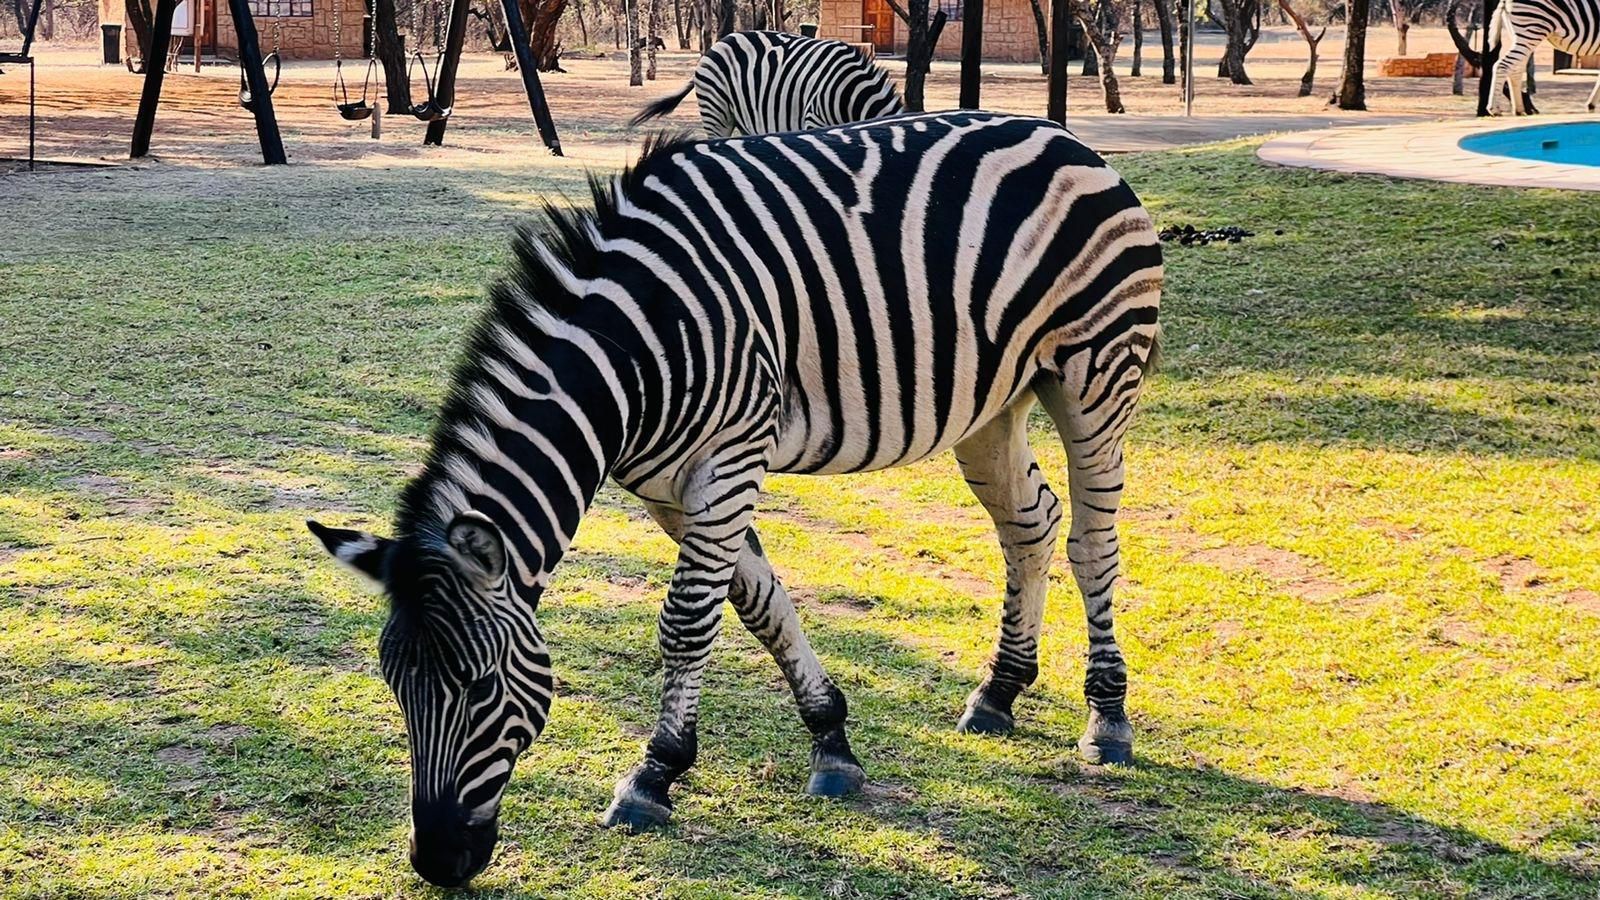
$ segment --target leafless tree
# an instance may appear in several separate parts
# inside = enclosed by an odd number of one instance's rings
[[[1143,0],[1133,0],[1132,19],[1133,41],[1133,52],[1130,71],[1130,77],[1142,77],[1142,69],[1143,24],[1142,17]]]
[[[1307,69],[1302,78],[1297,97],[1309,97],[1314,91],[1313,83],[1318,59],[1318,46],[1327,33],[1326,23],[1316,36],[1312,36],[1304,18],[1293,9],[1287,0],[1279,0],[1280,7],[1293,22],[1301,36],[1308,44],[1309,55]]]
[[[518,0],[519,8],[528,31],[529,46],[536,70],[543,72],[560,72],[559,59],[561,47],[558,25],[569,0]]]
[[[1245,58],[1259,37],[1261,22],[1261,0],[1218,0],[1218,6],[1212,8],[1213,16],[1225,30],[1227,38],[1224,53],[1218,67],[1218,77],[1228,77],[1235,84],[1248,85],[1252,83],[1244,68]]]
[[[1347,0],[1347,31],[1342,74],[1340,84],[1334,99],[1340,109],[1365,111],[1363,67],[1365,58],[1365,41],[1370,13],[1370,0]]]
[[[1389,0],[1389,4],[1393,21],[1397,31],[1397,55],[1402,56],[1407,55],[1408,43],[1408,34],[1410,23],[1404,0]]]
[[[1049,72],[1049,42],[1046,18],[1040,4],[1039,0],[1030,0],[1030,4],[1036,29],[1037,42],[1039,47],[1040,57],[1041,74],[1047,76]],[[1068,2],[1068,0],[1059,0],[1059,2]]]
[[[1175,3],[1168,0],[1153,0],[1163,45],[1162,84],[1176,84],[1174,45],[1174,32],[1173,21]],[[1177,4],[1183,0],[1175,0]]]
[[[643,84],[641,64],[641,53],[642,43],[640,39],[639,4],[640,0],[625,0],[627,7],[627,37],[629,64],[629,86],[639,86]]]
[[[907,25],[906,70],[902,93],[902,99],[908,111],[919,112],[924,110],[926,77],[941,33],[946,22],[947,15],[941,10],[934,14],[931,23],[929,17],[930,0],[907,0],[904,6],[897,0],[887,0],[894,13]]]
[[[1119,17],[1112,0],[1097,0],[1092,4],[1079,0],[1074,0],[1073,11],[1080,22],[1097,62],[1105,108],[1108,113],[1119,114],[1126,111],[1120,98],[1120,91],[1114,71],[1115,57],[1122,38],[1115,30]]]
[[[646,79],[654,81],[657,77],[657,50],[660,28],[660,0],[648,0],[649,4],[647,44],[647,56]]]

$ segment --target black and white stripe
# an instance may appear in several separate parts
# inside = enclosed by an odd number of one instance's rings
[[[1097,762],[1129,759],[1133,734],[1123,710],[1127,673],[1112,630],[1112,589],[1120,564],[1115,521],[1123,485],[1122,440],[1155,349],[1162,262],[1151,220],[1122,179],[1064,129],[1044,120],[975,112],[900,117],[806,133],[653,146],[632,170],[595,189],[593,213],[548,212],[545,224],[520,235],[510,278],[496,288],[446,403],[424,473],[406,490],[395,541],[315,527],[334,555],[387,585],[395,607],[380,650],[413,736],[415,866],[432,881],[459,884],[483,867],[510,762],[544,723],[550,698],[549,660],[532,611],[596,491],[607,477],[636,494],[681,550],[658,624],[664,674],[660,719],[642,762],[619,783],[604,823],[648,828],[670,815],[669,785],[694,762],[700,684],[727,600],[782,667],[811,735],[811,793],[850,793],[866,778],[845,737],[846,702],[814,654],[752,526],[752,511],[767,472],[842,473],[905,465],[953,448],[969,485],[995,520],[1006,562],[1004,612],[991,672],[970,698],[959,727],[984,733],[1010,730],[1014,697],[1034,680],[1049,566],[1062,512],[1027,444],[1026,415],[1037,401],[1054,420],[1068,453],[1071,516],[1068,556],[1085,604],[1091,645],[1085,689],[1091,715],[1080,749]]]
[[[1517,115],[1525,115],[1522,92],[1525,67],[1529,58],[1541,42],[1547,39],[1556,49],[1577,57],[1600,54],[1600,0],[1501,0],[1491,23],[1492,38],[1501,51],[1491,83],[1491,107],[1499,103],[1501,82],[1509,81],[1513,112]],[[1598,78],[1586,102],[1586,110],[1594,112],[1600,100],[1600,78]]]
[[[902,102],[887,73],[842,41],[815,39],[783,32],[751,31],[731,34],[716,42],[701,59],[692,78],[683,89],[650,105],[630,122],[634,126],[672,111],[691,91],[696,92],[703,126],[710,136],[754,135],[850,124],[902,113]]]

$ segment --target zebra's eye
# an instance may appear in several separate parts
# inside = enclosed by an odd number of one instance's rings
[[[492,697],[494,690],[495,676],[490,674],[476,680],[469,686],[466,696],[468,706],[475,706],[484,703]]]

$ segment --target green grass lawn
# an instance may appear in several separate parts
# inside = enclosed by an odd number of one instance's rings
[[[678,790],[674,825],[634,838],[596,827],[615,777],[636,761],[659,691],[654,617],[673,549],[625,495],[604,492],[541,609],[561,682],[550,728],[523,760],[505,803],[500,855],[475,885],[492,897],[1595,897],[1600,888],[1600,239],[1590,197],[1341,177],[1261,168],[1247,144],[1119,160],[1160,224],[1245,225],[1258,236],[1236,245],[1169,249],[1165,371],[1153,383],[1131,441],[1119,619],[1142,761],[1131,769],[1101,770],[1076,763],[1084,639],[1080,605],[1060,554],[1038,685],[1018,703],[1019,732],[1007,741],[958,735],[951,728],[994,639],[1003,578],[990,527],[948,458],[870,477],[771,479],[762,538],[801,605],[814,644],[851,699],[854,742],[874,781],[859,802],[805,798],[806,739],[774,665],[731,617],[708,680],[698,765]],[[428,896],[404,859],[407,764],[401,721],[374,664],[383,602],[325,559],[301,520],[386,529],[396,492],[416,466],[445,372],[534,192],[580,189],[581,171],[528,165],[487,173],[335,168],[115,171],[8,179],[2,188],[22,226],[0,249],[0,897]],[[1059,488],[1066,478],[1060,447],[1040,420],[1035,444]]]

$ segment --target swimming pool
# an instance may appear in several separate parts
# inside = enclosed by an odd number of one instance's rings
[[[1475,153],[1571,165],[1600,166],[1600,122],[1581,122],[1514,128],[1463,137],[1458,143],[1461,148]]]

